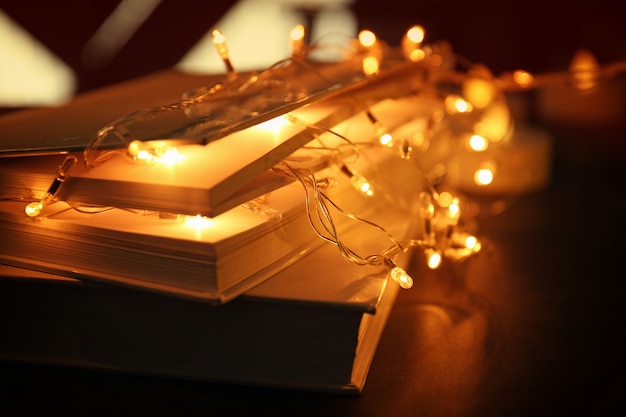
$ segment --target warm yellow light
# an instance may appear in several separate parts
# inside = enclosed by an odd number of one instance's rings
[[[424,39],[424,28],[418,25],[415,25],[408,30],[402,40],[401,44],[403,53],[405,57],[411,61],[415,62],[423,60],[426,56],[425,52],[422,48],[422,43]]]
[[[171,166],[180,162],[183,158],[176,148],[171,147],[166,149],[163,154],[159,156],[158,162],[166,165]]]
[[[516,70],[513,74],[513,78],[514,82],[520,86],[520,87],[527,88],[531,86],[533,82],[534,78],[533,77],[529,72],[522,70]]]
[[[480,251],[481,247],[481,245],[477,238],[471,235],[466,237],[465,241],[465,245],[467,248],[476,252]]]
[[[185,219],[184,224],[189,227],[197,231],[200,231],[204,229],[213,225],[215,220],[199,215],[194,216],[187,216]]]
[[[43,204],[40,202],[33,202],[28,204],[25,208],[25,212],[27,216],[32,217],[36,217],[40,215],[42,213],[43,209]]]
[[[481,109],[486,107],[493,102],[497,94],[497,89],[492,80],[473,77],[474,78],[468,78],[463,84],[463,95],[474,107]]]
[[[159,163],[171,166],[182,161],[184,158],[175,147],[169,146],[166,142],[162,141],[154,143],[150,142],[146,143],[136,140],[130,143],[128,147],[128,153],[134,160],[148,164],[152,164]]]
[[[485,138],[480,135],[474,134],[469,139],[468,143],[471,149],[475,151],[483,151],[487,149],[488,147],[488,142]]]
[[[457,198],[453,198],[452,202],[448,205],[448,208],[447,217],[451,220],[456,222],[460,216],[460,207],[459,202]]]
[[[491,169],[487,168],[481,168],[476,171],[474,175],[474,180],[477,185],[481,185],[483,186],[491,184],[493,180],[494,176],[494,174]]]
[[[340,169],[343,173],[347,175],[352,186],[358,191],[368,196],[374,196],[374,190],[372,186],[366,178],[362,175],[354,171],[345,165],[341,165]]]
[[[212,39],[215,46],[220,56],[224,59],[228,59],[228,49],[226,43],[226,39],[224,35],[218,29],[212,30]]]
[[[368,196],[373,196],[374,192],[374,191],[371,185],[364,177],[356,175],[356,176],[352,177],[351,180],[355,188],[364,194]]]
[[[258,124],[253,127],[256,129],[260,129],[278,134],[283,130],[285,126],[290,125],[295,122],[297,124],[298,120],[292,116],[288,115],[282,115]]]
[[[305,28],[302,24],[298,24],[291,30],[290,35],[292,46],[292,53],[294,56],[301,55],[304,49],[305,36],[306,32],[305,33]]]
[[[372,31],[366,30],[362,30],[358,35],[358,39],[361,45],[366,48],[369,48],[375,45],[377,41],[377,37],[376,36]]]
[[[597,80],[599,72],[599,65],[593,54],[587,50],[578,50],[575,54],[570,64],[570,71],[572,75],[574,86],[580,90],[585,91],[594,88],[597,84]]]
[[[304,39],[305,33],[305,29],[303,25],[302,24],[298,24],[291,30],[290,35],[292,40],[296,41]]]
[[[364,74],[369,76],[377,74],[379,72],[380,66],[379,60],[375,57],[371,56],[368,56],[363,58],[362,66],[363,68],[363,72]]]
[[[479,122],[474,125],[474,133],[478,134],[486,138],[488,138],[491,143],[498,143],[504,141],[509,138],[512,131],[512,123],[513,123],[508,105],[503,101],[494,102],[489,108],[483,110],[482,116]]]
[[[416,25],[410,28],[406,33],[406,37],[412,42],[416,44],[421,44],[423,41],[425,36],[425,32],[422,26]]]
[[[424,50],[422,49],[415,49],[409,53],[409,59],[414,62],[416,62],[420,61],[424,59],[426,55]]]
[[[454,202],[455,198],[454,197],[450,192],[444,191],[439,194],[437,200],[439,206],[443,207],[447,207]]]
[[[394,281],[404,289],[410,289],[413,285],[413,279],[407,274],[405,270],[397,266],[390,271],[390,275]]]
[[[458,96],[454,95],[446,96],[445,102],[446,108],[449,114],[460,113],[464,113],[471,112],[473,109],[471,104],[462,98]]]
[[[385,133],[381,135],[379,139],[380,143],[384,146],[391,146],[393,141],[393,139],[392,135],[388,133]]]
[[[425,253],[427,261],[427,266],[431,269],[437,269],[441,264],[442,258],[440,253],[436,251],[429,250],[425,252]]]

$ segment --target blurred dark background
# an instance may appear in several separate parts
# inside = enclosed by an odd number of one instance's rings
[[[358,0],[344,3],[356,14],[358,29],[367,28],[373,30],[380,38],[396,46],[405,30],[414,24],[420,24],[426,28],[428,42],[448,40],[457,52],[473,61],[486,64],[494,73],[521,68],[534,72],[565,70],[575,50],[586,47],[593,52],[600,63],[626,59],[626,2],[618,0],[602,0],[575,2],[560,0],[494,0],[476,1],[454,0],[383,0]],[[76,73],[76,93],[174,66],[201,37],[237,2],[225,1],[162,0],[134,35],[104,67],[88,68],[81,56],[85,44],[121,0],[61,0],[55,1],[33,0],[0,0],[0,9],[52,51]],[[333,1],[280,0],[286,7],[298,7],[314,11]],[[278,0],[255,0],[269,4]]]

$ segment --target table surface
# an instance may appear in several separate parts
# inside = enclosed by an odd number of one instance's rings
[[[602,143],[556,137],[553,179],[547,189],[516,198],[502,214],[480,220],[479,234],[484,243],[482,254],[461,265],[445,265],[436,272],[428,271],[418,257],[410,268],[416,285],[399,295],[375,356],[364,391],[360,397],[264,389],[63,368],[10,363],[0,363],[0,416],[28,415],[135,415],[370,416],[457,416],[576,415],[603,416],[621,403],[620,396],[624,391],[624,341],[620,338],[624,323],[622,292],[624,273],[620,263],[625,253],[622,242],[626,196],[619,160],[625,154],[623,146],[606,148]]]

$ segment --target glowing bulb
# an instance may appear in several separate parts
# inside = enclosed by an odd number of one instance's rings
[[[291,115],[282,115],[257,124],[253,127],[278,134],[284,127],[293,123],[301,123],[298,119]]]
[[[574,86],[582,91],[590,90],[596,86],[599,73],[599,65],[596,59],[592,53],[586,50],[578,50],[574,56],[570,64],[570,71],[572,75]]]
[[[374,190],[372,186],[367,179],[363,176],[355,172],[345,165],[341,165],[341,171],[349,177],[349,181],[356,190],[368,196],[374,196]]]
[[[414,26],[413,26],[407,31],[406,36],[410,41],[416,44],[421,44],[423,41],[425,36],[425,32],[422,26],[416,25]]]
[[[454,198],[450,204],[448,206],[447,216],[450,220],[456,224],[460,216],[460,209],[459,202],[457,198]]]
[[[399,267],[395,267],[389,272],[392,278],[400,287],[404,289],[410,289],[413,285],[413,281],[411,277],[407,274],[405,270]]]
[[[237,78],[237,74],[230,60],[225,36],[218,30],[216,29],[212,31],[212,40],[215,47],[226,67],[228,79],[233,80]]]
[[[389,268],[389,275],[401,288],[406,289],[410,289],[413,285],[413,279],[407,273],[404,269],[398,266],[390,259],[386,257],[385,261],[385,265]]]
[[[40,215],[48,204],[54,200],[63,182],[68,178],[71,171],[77,162],[77,158],[72,155],[68,155],[64,160],[57,168],[56,175],[50,186],[41,199],[37,202],[30,202],[25,208],[25,213],[30,217],[36,217]]]
[[[182,160],[182,156],[181,156],[176,148],[167,148],[159,158],[159,162],[169,166],[171,166],[181,161]]]
[[[136,140],[130,143],[127,149],[128,154],[136,161],[142,162],[148,164],[152,164],[159,163],[171,166],[183,160],[183,156],[178,151],[175,147],[169,146],[166,142],[162,141],[154,143],[150,142],[146,143]]]
[[[32,217],[36,217],[40,215],[42,213],[43,209],[43,204],[39,201],[37,202],[32,202],[28,204],[25,208],[25,212],[27,216]]]
[[[420,47],[424,39],[424,28],[418,25],[415,25],[408,30],[402,40],[402,50],[405,57],[411,61],[416,62],[423,60],[426,56],[425,51]]]
[[[363,58],[362,65],[363,73],[368,76],[376,75],[379,72],[380,68],[380,64],[379,59],[373,56],[367,56]]]
[[[376,43],[377,42],[377,38],[375,34],[371,31],[367,30],[362,30],[358,35],[358,39],[361,45],[365,48],[369,48],[373,47]]]
[[[471,149],[475,151],[483,151],[487,149],[488,147],[488,142],[485,138],[480,135],[475,134],[470,137],[468,143]]]
[[[305,37],[306,33],[304,25],[298,24],[291,30],[290,35],[292,47],[292,56],[298,56],[302,54],[304,50]]]
[[[516,84],[523,88],[527,88],[531,86],[533,82],[533,77],[529,72],[522,70],[516,70],[513,74],[513,79]]]
[[[474,180],[477,185],[485,186],[491,184],[493,180],[494,176],[494,173],[488,168],[481,168],[476,171],[474,175]]]
[[[464,80],[463,87],[463,95],[475,108],[481,109],[486,107],[493,102],[497,94],[497,90],[492,80],[475,77]]]
[[[454,197],[450,192],[444,191],[439,194],[437,200],[438,204],[442,207],[448,207],[453,202],[454,198]]]
[[[217,51],[222,58],[228,58],[228,50],[225,37],[220,30],[216,29],[212,31],[212,39]]]
[[[480,243],[476,237],[471,235],[466,237],[465,242],[465,246],[469,249],[475,251],[473,252],[477,252],[481,249],[481,245]]]
[[[351,177],[351,182],[356,189],[364,194],[368,196],[373,196],[374,192],[372,187],[370,183],[362,176],[358,175],[354,175],[356,176]]]
[[[383,133],[380,137],[379,140],[382,146],[391,146],[393,142],[393,138],[391,134],[387,133]]]
[[[187,216],[185,219],[184,224],[189,227],[197,231],[200,231],[204,229],[213,225],[214,221],[209,218],[199,215],[194,216]]]
[[[430,250],[426,250],[425,253],[426,257],[427,265],[430,269],[436,269],[441,265],[442,259],[441,255],[438,251]]]
[[[467,113],[472,111],[473,109],[472,105],[467,101],[460,97],[455,95],[451,95],[445,98],[445,104],[448,114],[463,113]]]

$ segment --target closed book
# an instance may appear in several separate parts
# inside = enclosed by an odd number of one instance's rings
[[[238,384],[358,395],[364,386],[371,362],[399,287],[388,279],[385,268],[351,264],[338,255],[336,246],[326,243],[245,294],[219,307],[158,292],[133,291],[122,287],[97,284],[35,271],[0,265],[0,331],[4,337],[0,347],[0,359],[4,360],[76,367],[127,373]],[[398,261],[401,266],[408,261],[405,253]],[[363,236],[355,236],[357,241],[364,242]]]

